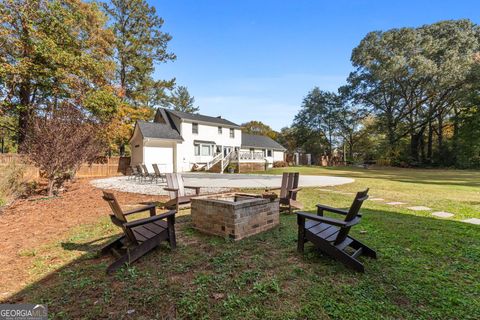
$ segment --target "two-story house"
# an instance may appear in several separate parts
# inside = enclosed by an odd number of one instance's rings
[[[190,171],[194,168],[201,168],[205,170],[216,168],[218,172],[225,170],[230,165],[241,171],[258,170],[272,166],[274,161],[284,161],[285,148],[270,138],[265,136],[251,135],[242,133],[240,126],[223,118],[194,114],[159,108],[153,122],[137,121],[133,134],[130,140],[131,150],[131,164],[134,165],[143,163],[149,166],[154,163],[159,164],[163,172],[183,172]]]

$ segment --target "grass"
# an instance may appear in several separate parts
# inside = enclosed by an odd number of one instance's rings
[[[296,254],[296,216],[282,214],[280,226],[264,233],[236,242],[202,234],[191,228],[188,211],[183,211],[177,220],[178,248],[172,252],[165,245],[132,266],[124,268],[114,276],[105,276],[104,269],[112,261],[111,257],[97,257],[95,253],[99,246],[118,231],[106,218],[91,225],[81,225],[73,230],[68,238],[22,253],[34,260],[31,271],[36,277],[34,282],[11,299],[48,304],[51,318],[68,319],[86,318],[145,319],[172,317],[191,319],[475,319],[480,318],[480,269],[480,227],[462,222],[431,218],[429,213],[412,211],[375,202],[366,202],[362,223],[351,231],[354,235],[377,250],[379,259],[361,258],[367,269],[365,274],[355,273],[333,260],[316,252],[311,245],[307,245],[305,255]],[[347,193],[369,186],[373,195],[390,200],[409,202],[413,205],[425,205],[455,213],[455,219],[478,216],[478,172],[450,171],[292,168],[306,174],[323,174],[355,177],[356,183],[329,189]],[[350,203],[352,195],[307,188],[300,193],[300,198],[311,211],[317,202],[343,207]]]

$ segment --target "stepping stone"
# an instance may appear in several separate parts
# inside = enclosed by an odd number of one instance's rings
[[[454,216],[454,214],[447,212],[439,211],[441,212],[433,212],[432,215],[437,217],[444,218],[449,218],[453,216]]]
[[[471,219],[462,220],[462,222],[470,223],[471,224],[480,225],[480,219],[478,218],[469,218]]]
[[[367,200],[372,201],[384,201],[384,199],[382,198],[370,198]]]
[[[431,208],[424,206],[414,206],[406,208],[414,211],[427,211],[432,210]]]
[[[407,203],[402,202],[389,202],[386,204],[391,205],[403,205]]]

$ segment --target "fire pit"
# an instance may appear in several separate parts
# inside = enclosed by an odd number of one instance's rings
[[[191,208],[192,221],[195,228],[206,233],[230,238],[235,240],[239,240],[270,229],[279,224],[279,199],[264,198],[260,195],[254,195],[238,193],[227,193],[197,197],[192,199]]]

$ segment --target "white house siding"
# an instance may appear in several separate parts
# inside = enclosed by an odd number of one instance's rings
[[[181,171],[190,171],[193,163],[205,163],[211,160],[216,150],[215,149],[211,156],[195,156],[194,143],[195,140],[206,141],[212,141],[218,146],[230,147],[235,148],[235,147],[239,148],[241,144],[241,129],[234,129],[234,138],[230,138],[230,128],[222,126],[222,134],[218,133],[218,125],[212,124],[206,124],[198,123],[198,134],[192,134],[192,122],[183,121],[180,126],[180,132],[184,141],[177,145],[177,153],[178,151],[177,164],[178,168],[181,168]]]
[[[134,131],[134,133],[130,141],[131,151],[131,165],[135,166],[135,165],[144,163],[143,162],[143,138],[137,126]]]
[[[175,154],[176,142],[158,139],[148,139],[148,138],[144,140],[144,164],[153,172],[152,164],[157,163],[161,171],[170,173],[175,171]]]
[[[273,161],[284,161],[284,152],[282,151],[274,151],[273,154]]]

